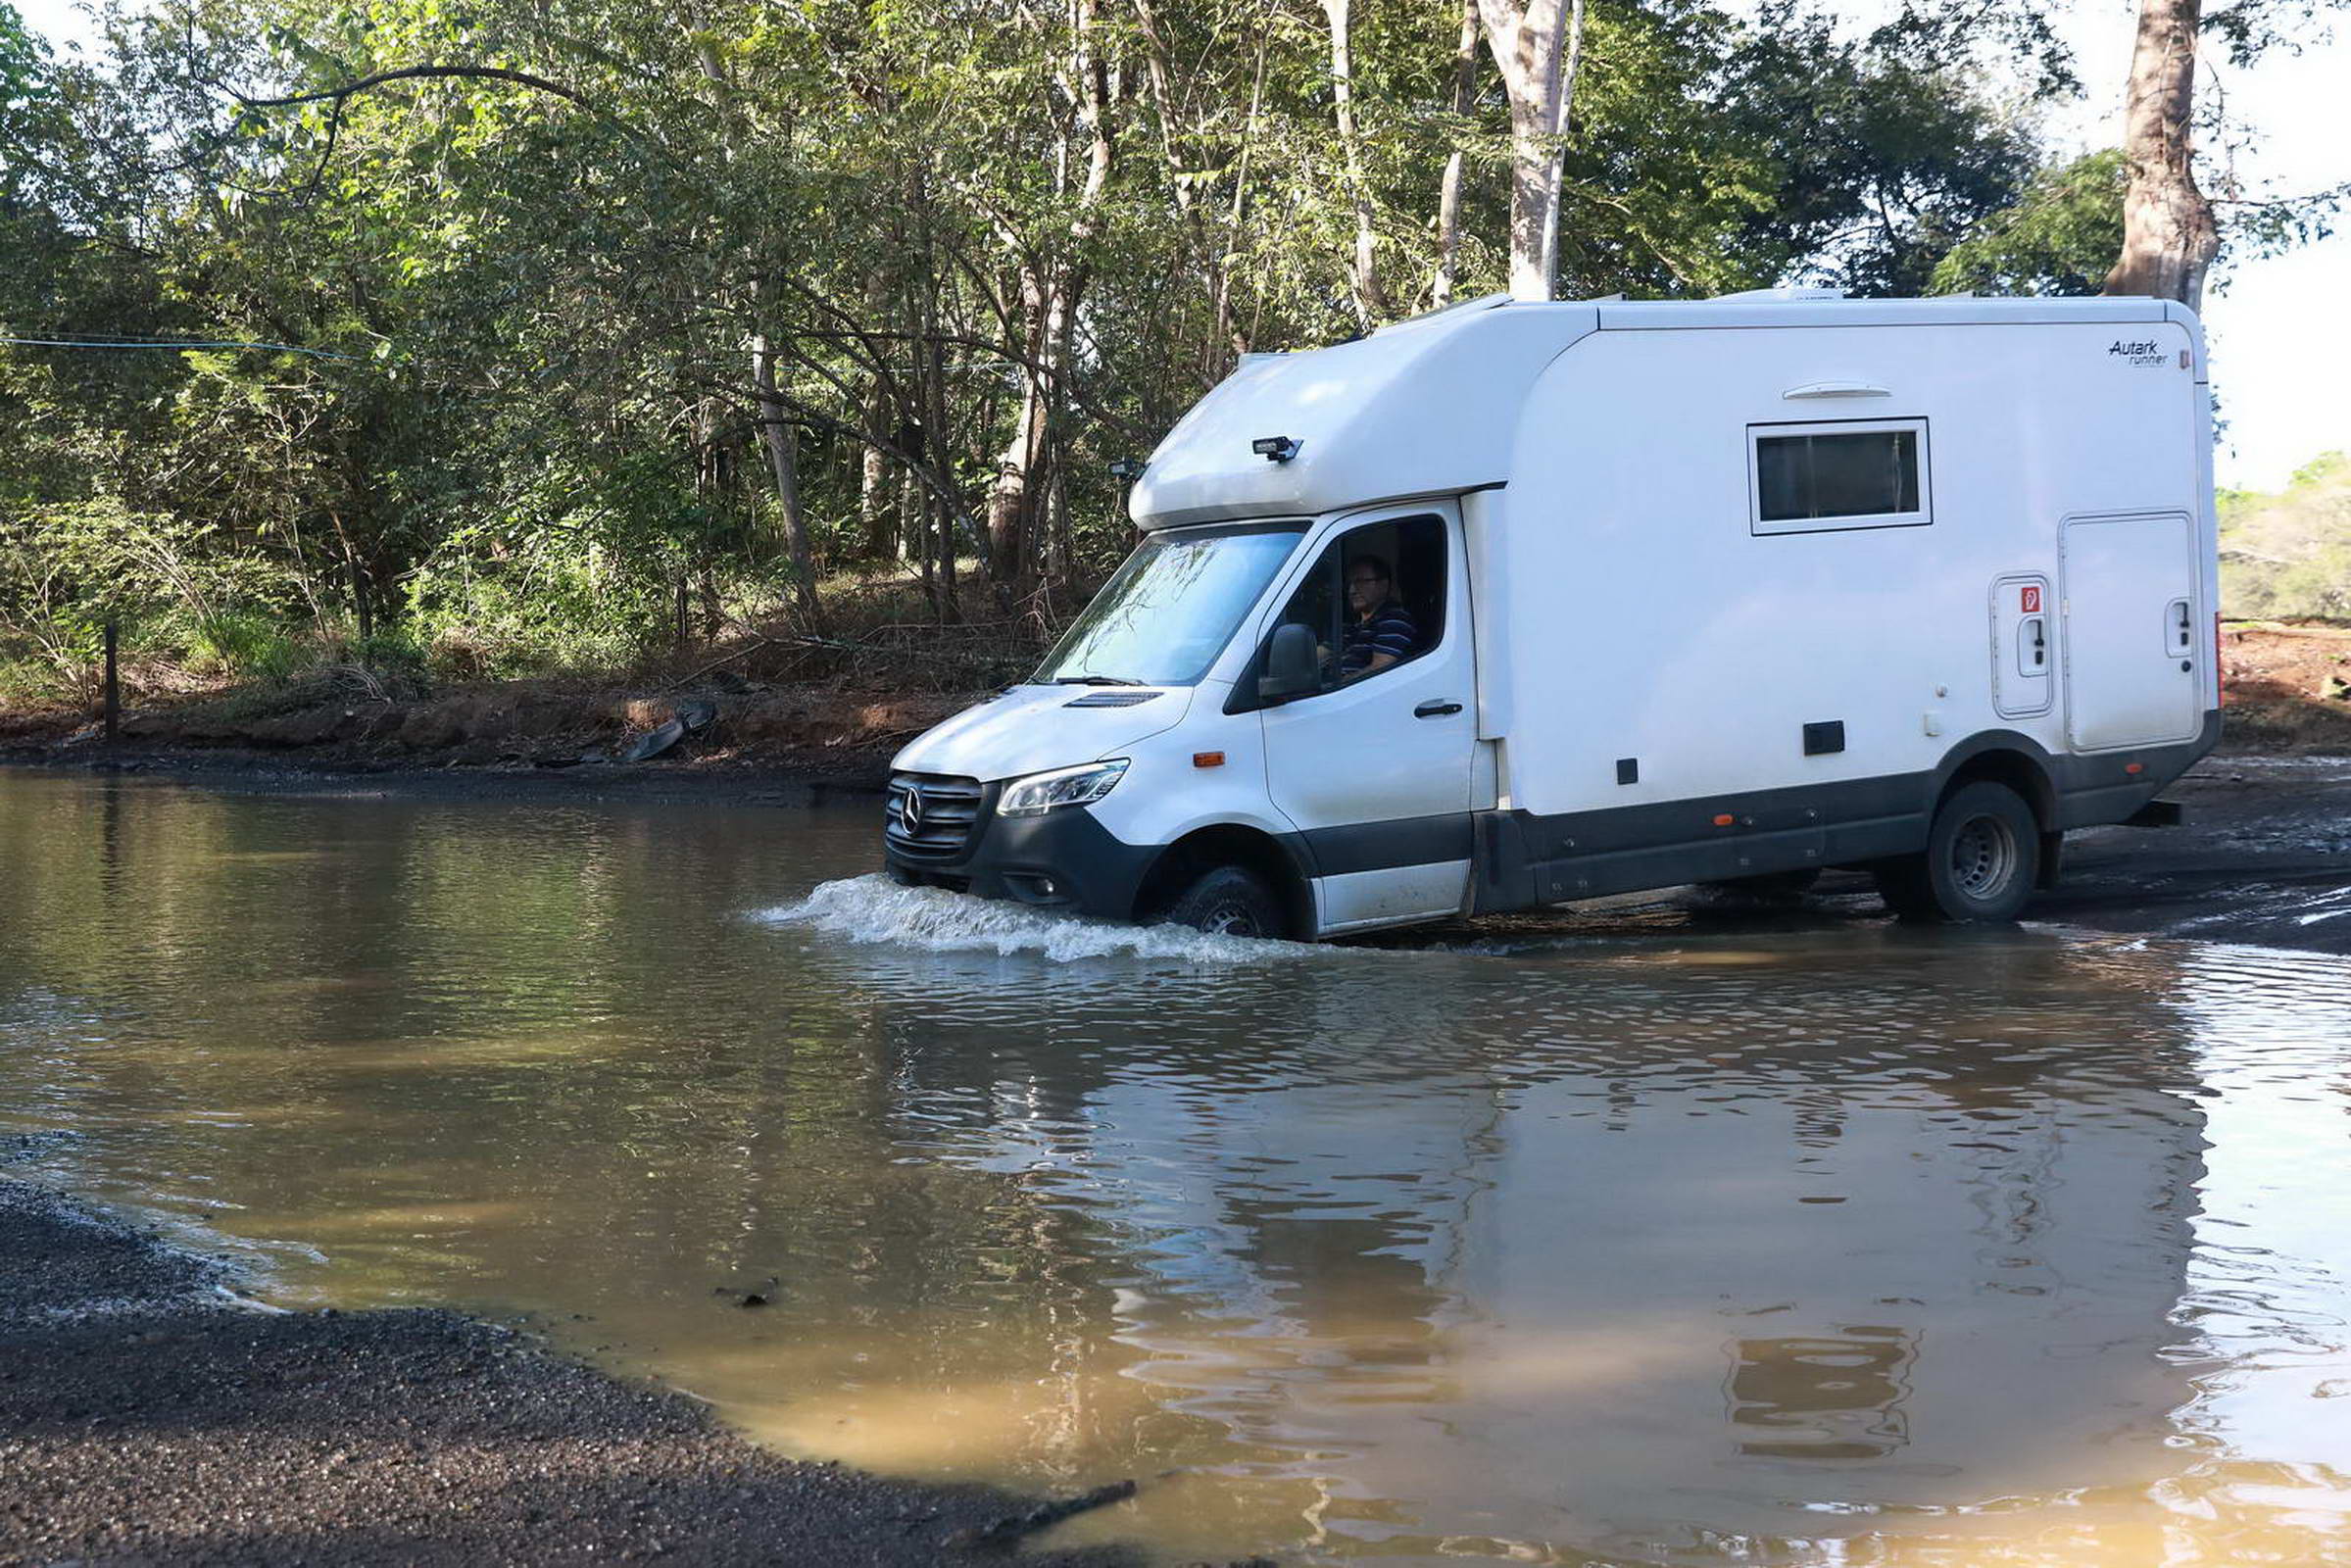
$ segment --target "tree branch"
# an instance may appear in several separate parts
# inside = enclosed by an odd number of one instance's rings
[[[463,65],[419,65],[379,72],[336,87],[277,98],[252,98],[232,88],[227,89],[243,107],[255,109],[285,107],[325,100],[340,101],[370,88],[398,80],[458,78],[505,81],[542,91],[588,109],[593,107],[586,95],[536,74],[506,68]]]

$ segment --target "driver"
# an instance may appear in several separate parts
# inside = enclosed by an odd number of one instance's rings
[[[1348,600],[1352,615],[1346,630],[1337,671],[1343,682],[1374,673],[1409,658],[1418,646],[1418,627],[1409,611],[1395,597],[1394,577],[1388,563],[1377,555],[1364,554],[1349,563],[1347,573]]]

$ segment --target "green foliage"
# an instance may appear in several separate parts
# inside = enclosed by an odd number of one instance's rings
[[[26,29],[21,14],[4,0],[0,0],[0,120],[11,121],[23,114],[38,92],[47,68],[47,52],[38,39]]]
[[[2121,247],[2126,168],[2120,149],[2088,153],[2073,163],[2037,173],[2015,205],[1988,217],[1948,251],[1935,269],[1929,289],[1935,293],[1974,292],[1990,294],[2085,295],[2097,293]]]
[[[618,665],[739,622],[813,613],[803,585],[873,567],[915,577],[930,614],[1003,620],[1066,601],[1127,548],[1111,458],[1138,457],[1246,351],[1314,346],[1362,330],[1348,258],[1366,220],[1386,317],[1431,303],[1442,172],[1456,153],[1464,167],[1456,299],[1502,286],[1509,131],[1501,86],[1481,51],[1466,113],[1452,107],[1459,11],[1432,0],[1357,0],[1351,9],[1362,198],[1336,133],[1328,13],[1321,6],[1181,0],[1041,8],[993,0],[809,0],[794,9],[713,0],[681,13],[590,0],[193,0],[109,13],[102,59],[51,62],[0,5],[0,328],[20,337],[169,341],[169,350],[0,349],[0,655],[78,680],[106,613],[136,626],[143,654],[244,679],[337,656],[484,673]],[[2015,286],[2071,286],[2099,266],[2076,170],[2037,176],[2030,124],[1979,92],[1952,58],[1886,36],[1857,41],[1788,0],[1744,14],[1711,0],[1592,0],[1565,169],[1562,289],[1682,296],[1812,277],[1867,292],[1912,291],[1960,269]],[[562,91],[480,77],[418,78],[275,106],[422,61],[523,70]]]
[[[258,555],[219,547],[211,527],[163,514],[134,513],[111,498],[19,509],[0,515],[0,645],[18,658],[37,658],[64,671],[85,665],[97,657],[105,621],[116,619],[133,647],[182,653],[245,674],[247,662],[261,659],[262,641],[256,627],[280,619],[291,584],[283,565]]]
[[[404,629],[377,632],[350,641],[346,650],[348,662],[358,664],[389,682],[406,689],[421,689],[428,684],[428,650]]]
[[[311,662],[309,655],[284,622],[267,613],[251,610],[228,610],[216,612],[198,622],[188,638],[187,662],[197,674],[216,674],[250,680],[284,680]]]
[[[2351,457],[2340,451],[2326,454],[2296,472],[2285,491],[2272,494],[2226,490],[2219,499],[2224,612],[2240,618],[2351,620]]]
[[[1792,274],[1861,295],[1910,295],[1922,292],[1942,255],[1988,217],[2016,200],[2039,160],[2027,123],[1968,86],[1969,75],[1955,65],[1937,65],[1892,34],[1858,42],[1841,41],[1828,18],[1780,3],[1763,8],[1760,34],[1738,62],[1739,122],[1767,153],[1760,167],[1765,192],[1743,226],[1742,241],[1774,273]]]

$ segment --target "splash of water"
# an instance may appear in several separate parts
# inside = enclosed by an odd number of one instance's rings
[[[1004,901],[977,898],[939,889],[900,886],[878,873],[821,883],[798,904],[761,911],[755,917],[769,923],[805,926],[858,943],[893,945],[932,952],[993,952],[1000,955],[1032,954],[1059,963],[1101,957],[1137,957],[1227,966],[1347,954],[1358,950],[1206,934],[1174,925],[1136,925],[1055,914]]]

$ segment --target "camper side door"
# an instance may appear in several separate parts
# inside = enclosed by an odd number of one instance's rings
[[[1305,841],[1314,874],[1318,924],[1323,933],[1455,913],[1463,906],[1470,864],[1470,794],[1476,719],[1473,653],[1461,524],[1454,507],[1424,505],[1347,518],[1327,537],[1260,633],[1263,640],[1287,622],[1311,628],[1321,661],[1321,684],[1311,692],[1268,704],[1262,713],[1269,796]],[[1385,578],[1388,598],[1368,615],[1351,583]]]

